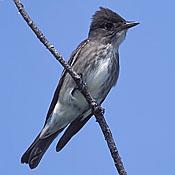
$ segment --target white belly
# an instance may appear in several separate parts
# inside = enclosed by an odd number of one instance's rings
[[[99,99],[98,94],[99,94],[101,90],[101,86],[106,82],[109,77],[108,69],[109,65],[111,62],[110,63],[110,58],[106,59],[108,60],[104,59],[106,60],[101,60],[98,67],[94,73],[93,71],[90,75],[88,81],[87,79],[88,89],[94,99],[98,100]]]

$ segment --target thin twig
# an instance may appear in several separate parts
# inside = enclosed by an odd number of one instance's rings
[[[94,115],[95,115],[96,119],[99,124],[104,135],[106,141],[111,153],[112,158],[113,156],[114,163],[120,175],[127,175],[127,173],[124,167],[120,157],[114,141],[112,137],[112,134],[105,120],[103,115],[104,111],[96,102],[92,97],[88,91],[86,85],[82,80],[81,78],[72,68],[58,52],[54,47],[45,37],[31,19],[24,9],[24,6],[18,1],[20,0],[13,0],[19,11],[19,12],[30,27],[36,35],[37,37],[46,47],[54,56],[64,67],[69,73],[72,77],[78,86],[79,89],[86,99],[90,106]]]

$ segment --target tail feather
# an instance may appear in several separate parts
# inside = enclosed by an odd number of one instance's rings
[[[63,129],[60,130],[48,137],[43,139],[40,139],[39,136],[41,134],[39,134],[31,145],[23,155],[21,159],[21,163],[25,163],[30,165],[29,166],[31,169],[36,168],[40,161],[42,157],[50,145],[57,136]]]
[[[69,141],[86,123],[91,117],[93,115],[92,114],[88,115],[83,121],[82,116],[80,117],[79,117],[72,122],[68,127],[60,139],[56,147],[56,151],[59,152]]]

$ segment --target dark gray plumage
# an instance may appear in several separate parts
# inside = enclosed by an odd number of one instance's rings
[[[128,28],[138,24],[135,22],[129,23],[117,14],[110,10],[100,7],[100,10],[94,13],[88,36],[88,39],[83,41],[72,54],[69,60],[69,63],[78,74],[82,75],[83,80],[86,82],[89,91],[98,104],[102,103],[112,87],[116,84],[119,73],[119,62],[118,47],[124,39]],[[57,87],[46,118],[46,121],[43,128],[37,137],[21,158],[21,162],[29,164],[30,168],[35,168],[39,163],[46,150],[61,131],[66,127],[68,127],[57,144],[56,150],[60,151],[72,137],[72,136],[76,134],[92,116],[91,110],[87,102],[78,89],[76,84],[69,74],[64,70]]]

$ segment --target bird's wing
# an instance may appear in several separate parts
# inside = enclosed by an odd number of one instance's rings
[[[54,97],[53,98],[47,114],[45,124],[46,124],[48,119],[52,113],[58,100],[59,96],[60,90],[64,81],[65,76],[67,72],[65,69],[63,71],[60,79],[54,94]],[[87,38],[86,40],[82,41],[79,45],[72,53],[68,62],[68,64],[72,66],[76,61],[79,54],[82,49],[88,42]]]
[[[77,116],[77,118],[72,122],[71,123],[66,130],[60,139],[57,145],[56,150],[59,151],[63,148],[72,137],[82,128],[91,117],[92,115],[92,113],[90,113],[86,116],[88,117],[84,117],[84,114]],[[66,75],[67,71],[64,69],[61,76],[60,80],[57,87],[52,101],[47,115],[45,125],[52,112],[57,102],[59,97],[60,90],[64,81],[64,79]],[[84,46],[89,42],[88,40],[84,40],[84,41],[80,43],[80,44],[72,53],[68,62],[69,65],[73,66],[76,61],[79,54]],[[86,111],[85,112],[86,114]]]

